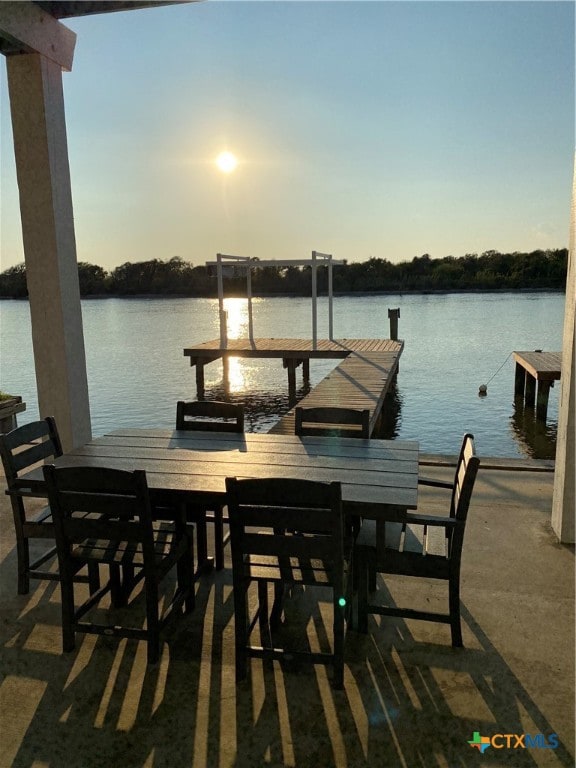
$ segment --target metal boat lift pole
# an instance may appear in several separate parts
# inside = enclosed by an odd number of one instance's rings
[[[224,296],[223,285],[222,262],[222,254],[218,253],[217,256],[217,283],[218,291],[219,313],[220,339],[220,343],[221,347],[225,347],[227,344],[227,320],[226,313],[224,309]]]
[[[312,303],[312,339],[313,349],[317,350],[317,263],[316,258],[317,252],[312,250],[312,268],[311,281]]]
[[[328,261],[328,292],[329,314],[329,340],[333,341],[333,274],[332,255],[330,255]]]
[[[248,325],[249,339],[252,344],[254,344],[253,327],[252,300],[252,287],[251,278],[252,264],[252,260],[249,260],[247,265],[246,282],[246,287],[248,307]]]

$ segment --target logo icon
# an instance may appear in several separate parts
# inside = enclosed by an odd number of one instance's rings
[[[473,733],[473,739],[468,741],[468,742],[472,748],[477,748],[480,753],[483,754],[487,748],[491,746],[491,742],[490,737],[485,736],[481,736],[479,732],[477,731]]]

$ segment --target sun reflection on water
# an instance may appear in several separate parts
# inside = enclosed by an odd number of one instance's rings
[[[229,339],[247,338],[248,334],[248,303],[246,299],[240,298],[226,298],[224,301],[224,308],[227,314],[227,335]],[[237,357],[230,357],[228,371],[228,389],[230,393],[235,393],[243,391],[248,388],[250,383],[247,379],[245,361]]]
[[[226,298],[224,301],[224,308],[227,313],[227,334],[229,339],[236,339],[248,337],[248,303],[246,299],[240,298]]]
[[[245,367],[242,360],[237,357],[229,357],[228,380],[228,389],[230,393],[236,393],[247,390],[249,383],[245,374]]]

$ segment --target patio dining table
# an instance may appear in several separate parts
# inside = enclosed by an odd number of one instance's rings
[[[327,482],[336,481],[341,482],[344,513],[377,519],[381,514],[400,516],[417,505],[418,469],[418,443],[413,441],[395,441],[329,437],[305,437],[264,433],[227,433],[134,428],[117,430],[96,438],[56,459],[55,466],[104,466],[127,470],[141,469],[146,471],[149,489],[154,502],[225,503],[225,478],[229,476],[257,478],[267,477],[296,478]],[[36,468],[22,477],[20,482],[38,495],[44,495],[44,483],[41,468]]]

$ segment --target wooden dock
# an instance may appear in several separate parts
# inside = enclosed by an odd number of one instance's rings
[[[316,386],[299,404],[305,407],[332,406],[343,406],[370,410],[370,428],[371,434],[378,423],[385,397],[398,370],[399,360],[404,345],[403,341],[386,339],[360,339],[318,340],[315,345],[310,339],[232,339],[223,347],[217,339],[184,350],[184,355],[190,358],[190,364],[196,367],[196,379],[198,398],[204,397],[204,365],[222,358],[226,377],[227,359],[231,357],[282,359],[288,374],[289,397],[295,400],[296,380],[296,368],[302,364],[304,382],[309,381],[309,364],[312,359],[344,359],[341,363]],[[285,434],[294,433],[294,413],[292,409],[270,432]]]
[[[515,363],[515,396],[523,399],[525,406],[533,408],[536,403],[536,417],[542,421],[546,419],[550,388],[554,385],[554,381],[561,379],[561,368],[562,354],[558,352],[545,352],[541,350],[527,351],[512,352]]]

